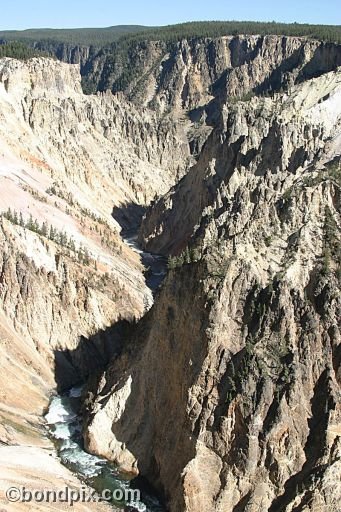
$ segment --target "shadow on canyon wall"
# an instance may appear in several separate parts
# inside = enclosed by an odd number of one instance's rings
[[[114,207],[112,212],[112,216],[118,223],[122,229],[121,234],[124,237],[128,237],[137,234],[140,225],[143,217],[146,211],[146,207],[140,205],[135,203],[127,203],[118,207]]]
[[[56,350],[54,354],[55,372],[55,379],[58,393],[61,393],[76,385],[79,385],[87,381],[89,377],[100,375],[107,366],[112,358],[117,357],[121,354],[124,341],[129,335],[134,324],[126,320],[121,320],[104,330],[99,331],[89,338],[81,337],[78,344],[77,348],[72,350],[68,349],[64,350]]]
[[[138,232],[141,225],[142,219],[146,212],[147,208],[134,203],[127,203],[120,207],[113,207],[112,216],[119,224],[121,228],[121,236],[137,248],[140,249],[138,245]],[[166,274],[167,264],[167,259],[166,257],[148,252],[141,252],[140,255],[142,263],[145,268],[144,275],[147,287],[151,289],[154,294],[162,282]]]
[[[104,330],[99,331],[89,338],[81,338],[77,348],[73,350],[55,350],[55,377],[58,393],[63,393],[75,386],[85,384],[86,390],[95,390],[98,388],[99,380],[105,370],[110,371],[110,366],[118,362],[125,353],[130,354],[139,352],[134,334],[136,330],[138,322],[134,321],[121,320]],[[141,473],[131,481],[131,488],[139,489],[144,493],[148,495],[157,497],[162,506],[164,511],[166,512],[163,490],[153,485],[153,480]],[[135,508],[126,507],[124,510],[134,512]],[[133,388],[133,394],[137,394],[139,389]],[[130,443],[128,437],[122,435],[122,440],[126,439]],[[105,391],[111,391],[106,387]]]

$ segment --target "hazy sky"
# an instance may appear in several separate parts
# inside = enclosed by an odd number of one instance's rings
[[[34,0],[8,0],[1,3],[0,29],[18,29],[48,27],[56,28],[83,27],[98,27],[122,24],[161,25],[197,20],[270,20],[289,22],[302,22],[328,24],[341,24],[341,0],[335,0],[221,0],[174,0],[166,1],[144,0]]]

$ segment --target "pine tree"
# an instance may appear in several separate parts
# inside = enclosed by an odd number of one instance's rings
[[[47,237],[48,233],[48,227],[46,222],[44,221],[41,228],[41,235],[45,237]]]
[[[34,231],[36,233],[40,233],[40,229],[39,224],[36,218],[33,223],[32,231]]]
[[[175,269],[177,265],[176,264],[176,258],[171,256],[169,256],[168,259],[167,266],[169,270],[171,270]]]
[[[90,256],[89,252],[87,248],[85,248],[84,251],[84,257],[83,259],[85,264],[88,265],[89,265],[90,261]]]
[[[6,212],[5,216],[7,219],[8,220],[11,222],[13,222],[13,216],[11,208],[8,208],[7,212]]]
[[[81,262],[82,264],[84,257],[84,250],[82,244],[80,244],[78,251],[78,258],[79,262]]]
[[[55,230],[53,226],[52,225],[50,226],[49,239],[52,241],[56,240],[55,239]]]
[[[31,213],[30,215],[29,220],[26,226],[28,229],[34,231],[34,223],[33,218]]]
[[[70,236],[69,246],[70,250],[74,252],[76,251],[75,243],[73,238],[71,237]]]
[[[190,251],[188,247],[186,247],[183,258],[184,258],[184,263],[188,263],[187,264],[191,263],[191,258]]]
[[[21,227],[25,227],[25,223],[23,217],[22,212],[20,212],[19,219],[19,224]]]
[[[54,239],[55,243],[60,244],[61,242],[61,233],[56,230],[55,231],[55,235]]]
[[[59,239],[60,245],[65,246],[67,245],[67,236],[65,232],[61,232],[59,236]]]

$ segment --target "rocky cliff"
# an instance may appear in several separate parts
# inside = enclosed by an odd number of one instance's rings
[[[119,463],[127,470],[146,475],[162,493],[171,511],[261,511],[338,510],[340,497],[340,294],[340,166],[341,74],[336,71],[304,81],[270,97],[243,98],[238,101],[223,103],[217,125],[207,140],[197,163],[178,184],[148,210],[141,232],[141,241],[152,250],[175,255],[169,262],[171,270],[154,306],[140,323],[124,354],[115,359],[88,396],[88,418],[84,437],[89,449]]]
[[[183,39],[175,42],[159,41],[148,41],[130,44],[128,51],[129,59],[124,60],[121,46],[117,44],[108,49],[104,49],[90,60],[87,73],[88,78],[94,82],[99,90],[121,90],[132,100],[164,110],[171,109],[190,111],[207,104],[215,97],[240,96],[250,92],[259,92],[278,90],[289,84],[301,81],[334,69],[340,64],[340,45],[310,40],[305,38],[281,36],[257,36],[239,35],[213,38],[201,38]]]
[[[166,124],[164,130],[155,116],[128,107],[124,99],[106,95],[85,97],[81,91],[79,68],[54,61],[34,59],[26,63],[5,59],[0,62],[1,142],[0,173],[1,194],[0,207],[8,215],[2,227],[2,310],[20,334],[47,350],[55,350],[57,339],[61,349],[66,343],[73,350],[78,339],[111,324],[118,318],[140,316],[151,293],[144,284],[143,269],[136,256],[122,241],[119,234],[120,227],[112,218],[112,212],[123,205],[143,204],[169,186],[168,179],[175,180],[186,154],[186,146]],[[132,292],[123,293],[126,306],[115,304],[114,295],[128,289]],[[165,172],[161,172],[161,161],[172,161]],[[86,282],[100,291],[93,298]],[[71,321],[65,322],[62,309],[68,310]],[[35,297],[35,290],[41,290],[42,298]],[[179,163],[176,162],[176,146],[179,151]],[[24,254],[29,258],[23,261],[20,254]],[[49,354],[50,369],[54,369]],[[91,281],[87,267],[91,267]],[[108,285],[107,294],[102,292]]]
[[[161,118],[149,111],[141,110],[126,102],[122,95],[116,96],[109,94],[90,96],[83,95],[80,84],[79,67],[66,65],[53,60],[33,59],[26,64],[4,58],[1,62],[0,74],[2,87],[3,119],[18,124],[17,132],[21,131],[22,145],[26,144],[33,153],[32,157],[49,160],[54,159],[54,165],[58,165],[59,177],[69,177],[74,181],[81,179],[94,187],[95,182],[106,183],[105,190],[112,203],[119,201],[147,201],[156,194],[166,190],[185,168],[188,154],[188,145],[183,133],[166,117]],[[89,168],[93,171],[89,177]]]
[[[89,61],[101,48],[91,45],[86,45],[44,40],[33,42],[33,47],[39,50],[54,55],[59,60],[66,63],[80,65],[81,74],[85,74],[87,70],[87,65]]]
[[[259,229],[264,225],[264,208],[271,216],[270,197],[275,198],[280,194],[289,197],[306,182],[323,179],[323,164],[340,156],[340,72],[332,72],[292,88],[290,92],[277,94],[272,97],[255,97],[250,100],[228,103],[223,106],[217,128],[213,131],[203,149],[198,162],[177,185],[147,212],[140,233],[141,242],[151,250],[168,254],[181,252],[196,233],[200,236],[206,236],[212,216],[219,225],[218,231],[230,237],[236,235],[243,239],[245,228],[253,216],[259,215]],[[272,237],[273,227],[267,236]],[[233,222],[233,228],[228,227]]]
[[[0,285],[1,417],[0,442],[5,445],[0,466],[19,479],[29,470],[29,453],[38,455],[43,469],[47,464],[42,449],[46,447],[40,418],[52,389],[62,389],[91,376],[85,403],[87,417],[83,435],[88,450],[116,462],[128,473],[144,475],[159,490],[170,512],[313,511],[324,509],[336,512],[341,498],[340,475],[340,199],[341,103],[340,46],[294,37],[233,36],[224,38],[183,40],[170,44],[158,40],[133,46],[128,60],[104,50],[92,60],[90,73],[98,88],[122,89],[119,94],[83,95],[79,67],[41,58],[24,62],[0,59]],[[146,249],[169,256],[169,273],[153,304],[139,256],[122,240],[121,227],[135,222],[150,203],[140,230],[140,240]],[[11,467],[9,459],[25,452],[25,469]],[[126,321],[141,319],[126,334]],[[61,472],[64,482],[72,475]],[[21,391],[25,385],[31,401]],[[1,489],[9,484],[0,478]],[[33,481],[42,476],[35,471]]]
[[[120,340],[116,341],[116,331],[124,328],[125,323],[139,318],[152,303],[152,294],[145,282],[144,269],[139,256],[122,240],[119,222],[134,223],[139,213],[154,196],[163,193],[184,173],[189,152],[188,144],[182,130],[167,118],[130,104],[122,95],[102,94],[87,97],[82,93],[79,67],[47,59],[34,59],[24,62],[3,58],[0,62],[0,307],[0,344],[1,358],[0,443],[10,446],[13,459],[20,456],[17,445],[37,446],[36,456],[46,464],[42,448],[53,448],[47,441],[40,417],[48,403],[51,392],[56,389],[62,390],[85,380],[88,375],[102,369],[115,352],[120,351]],[[25,477],[19,465],[10,470],[18,482]],[[0,465],[5,472],[6,465],[2,450]],[[71,478],[66,471],[59,469],[62,477]],[[5,478],[0,483],[3,490],[8,483]]]
[[[26,63],[4,58],[0,63],[0,171],[1,247],[0,284],[1,312],[6,330],[11,330],[21,341],[20,347],[14,344],[12,357],[7,356],[8,370],[21,352],[28,354],[29,360],[38,362],[29,369],[40,391],[40,371],[44,374],[44,390],[55,384],[66,387],[82,379],[98,365],[104,365],[110,351],[101,338],[90,341],[91,336],[120,320],[140,317],[152,298],[144,280],[143,268],[138,256],[121,239],[119,225],[111,216],[119,211],[124,221],[135,220],[134,209],[141,208],[156,195],[166,191],[184,171],[189,151],[185,136],[171,121],[128,103],[123,96],[104,95],[84,96],[81,89],[79,67],[44,59],[32,59]],[[4,380],[4,401],[13,400],[16,395],[9,391]],[[57,355],[61,375],[54,375]],[[28,371],[23,360],[23,372]]]
[[[83,90],[87,92],[105,91],[122,92],[128,100],[139,106],[143,105],[164,114],[170,114],[181,123],[187,134],[192,154],[198,156],[212,126],[216,124],[222,105],[230,98],[239,98],[257,94],[267,94],[288,88],[292,85],[333,70],[340,65],[340,45],[299,37],[275,35],[242,35],[214,37],[182,37],[165,39],[151,38],[146,33],[146,40],[123,39],[108,46],[97,48],[90,46],[41,42],[36,47],[51,52],[59,59],[72,64],[80,64]]]
[[[211,38],[207,37],[180,38],[179,40],[150,40],[137,42],[117,43],[94,54],[89,60],[83,76],[83,85],[86,89],[103,91],[107,90],[120,91],[132,102],[146,106],[163,113],[169,113],[185,125],[192,154],[198,156],[209,133],[218,120],[222,106],[231,99],[246,98],[256,94],[271,94],[275,91],[285,90],[295,84],[335,69],[341,65],[340,54],[340,45],[312,40],[303,37],[244,35]]]

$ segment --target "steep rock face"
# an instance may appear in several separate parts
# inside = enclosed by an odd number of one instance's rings
[[[212,132],[201,154],[198,162],[177,185],[147,212],[140,231],[140,241],[151,250],[165,254],[181,252],[195,234],[205,233],[205,227],[213,216],[219,219],[219,229],[230,235],[243,234],[243,230],[252,215],[259,209],[260,227],[265,208],[270,216],[269,199],[278,191],[295,191],[302,181],[302,173],[306,170],[312,179],[316,177],[314,164],[320,169],[324,161],[331,160],[340,154],[340,139],[341,91],[340,72],[334,72],[292,88],[291,94],[279,94],[272,98],[255,98],[232,105],[227,104],[223,108],[219,127]],[[229,224],[239,218],[238,228],[229,228]]]
[[[97,354],[91,364],[91,349],[85,363],[82,358],[87,350],[84,346],[77,349],[82,337],[86,339],[99,330],[114,324],[119,319],[139,317],[152,300],[150,291],[145,284],[142,266],[137,255],[121,241],[118,223],[112,217],[113,211],[123,211],[128,221],[134,206],[144,204],[168,187],[183,170],[188,148],[172,123],[144,110],[139,110],[121,97],[110,95],[84,96],[81,90],[79,68],[48,59],[32,59],[26,63],[4,58],[0,62],[0,188],[0,209],[3,215],[10,207],[9,222],[3,218],[2,232],[1,311],[6,331],[10,329],[29,346],[21,350],[40,360],[48,385],[54,382],[55,352],[66,350],[80,358],[75,375],[71,376],[72,366],[65,374],[64,388],[88,374],[91,368],[103,365],[109,354]]]
[[[214,38],[201,38],[183,39],[176,42],[166,41],[119,42],[97,50],[92,47],[73,47],[69,45],[52,45],[46,48],[56,54],[58,58],[71,63],[80,63],[83,89],[87,92],[106,91],[122,92],[127,99],[139,106],[144,105],[164,114],[169,113],[181,123],[187,134],[193,156],[198,156],[211,129],[216,123],[221,104],[231,98],[242,97],[257,93],[265,94],[287,88],[294,84],[332,70],[341,64],[340,45],[297,37],[275,36],[259,36],[240,35]]]
[[[161,109],[192,110],[207,104],[214,96],[239,96],[253,90],[262,91],[276,90],[289,84],[316,76],[334,69],[341,64],[339,46],[296,37],[276,36],[256,36],[241,35],[213,38],[196,38],[170,43],[159,41],[142,42],[129,47],[129,59],[124,61],[119,48],[114,45],[111,49],[103,50],[89,63],[88,76],[100,90],[123,90],[131,100],[157,106]]]
[[[139,326],[125,351],[113,344],[112,330],[94,337],[94,333],[124,318],[137,318],[151,305],[138,257],[121,241],[117,224],[111,218],[112,210],[147,204],[155,195],[165,192],[184,172],[189,151],[182,125],[110,94],[85,97],[81,94],[79,68],[39,59],[24,64],[5,59],[0,62],[1,147],[0,152],[0,210],[13,209],[1,222],[0,299],[2,415],[1,441],[8,444],[22,443],[23,424],[30,438],[41,435],[31,410],[41,412],[47,401],[47,392],[60,381],[69,386],[99,367],[115,352],[113,362],[88,398],[88,419],[84,438],[89,449],[119,463],[125,470],[146,475],[163,493],[172,511],[303,510],[308,503],[313,512],[322,506],[336,512],[339,500],[340,434],[340,332],[339,262],[340,186],[337,163],[340,153],[340,73],[333,72],[297,86],[303,80],[330,70],[338,63],[339,54],[335,48],[299,39],[243,37],[215,40],[207,61],[206,43],[193,50],[194,42],[181,42],[164,62],[162,42],[149,46],[159,56],[147,66],[135,101],[158,104],[161,111],[199,108],[198,119],[215,125],[197,165],[147,214],[140,237],[152,250],[179,255],[154,307]],[[231,96],[259,88],[260,92],[278,88],[287,85],[287,93],[224,105]],[[15,386],[17,369],[33,396],[28,406]],[[34,217],[67,234],[50,235],[46,226],[37,226]],[[155,90],[156,69],[162,73],[163,86]],[[14,410],[21,417],[17,424],[10,423]],[[206,131],[197,145],[198,152],[206,137]],[[214,90],[207,90],[207,77]]]
[[[121,96],[106,95],[84,96],[81,88],[79,68],[48,59],[32,59],[26,63],[4,58],[0,62],[0,243],[1,247],[0,266],[1,411],[2,419],[1,439],[8,444],[22,441],[21,430],[35,430],[52,388],[64,389],[84,379],[91,373],[103,367],[116,349],[113,327],[123,321],[139,318],[152,302],[152,294],[146,285],[140,257],[121,240],[119,224],[112,218],[112,213],[121,213],[128,223],[134,216],[134,208],[141,207],[157,194],[166,191],[184,169],[188,150],[187,142],[172,122],[130,104]],[[32,399],[28,402],[21,391],[25,385]],[[20,419],[13,425],[13,410]]]
[[[139,105],[145,105],[164,113],[169,113],[184,124],[190,144],[192,155],[198,156],[212,126],[216,125],[222,105],[227,101],[260,93],[267,94],[289,88],[294,84],[336,69],[341,63],[340,45],[302,38],[270,35],[262,36],[239,35],[214,38],[203,38],[183,39],[177,42],[151,41],[132,43],[127,47],[117,44],[102,50],[90,59],[82,82],[87,89],[103,91],[107,90],[122,91],[129,100]]]
[[[77,45],[70,43],[62,43],[46,41],[37,41],[33,46],[37,49],[55,55],[57,59],[63,62],[70,64],[76,64],[80,65],[81,75],[86,71],[88,62],[94,54],[95,55],[100,49],[93,46],[81,45]]]
[[[47,437],[46,427],[42,417],[48,405],[52,390],[63,390],[83,381],[90,374],[103,369],[114,353],[120,350],[120,344],[115,341],[116,330],[126,321],[142,315],[147,301],[151,299],[142,274],[142,267],[137,258],[124,248],[120,258],[117,254],[112,261],[113,269],[111,273],[104,273],[100,265],[82,263],[65,248],[29,230],[1,218],[0,225],[0,432],[0,504],[6,507],[5,491],[11,486],[24,486],[28,489],[40,489],[43,484],[46,488],[59,490],[65,485],[78,490],[83,484],[71,472],[62,466],[55,453],[55,446]],[[35,505],[35,510],[60,510],[60,504],[48,505],[42,503]],[[11,506],[11,510],[24,510],[27,504],[21,503]],[[85,504],[78,504],[77,510],[90,510]],[[108,510],[104,505],[98,504],[96,510]]]
[[[16,483],[39,488],[41,480],[51,489],[63,484],[79,488],[82,484],[53,458],[53,444],[47,440],[42,418],[53,389],[63,390],[85,380],[89,375],[103,369],[113,354],[120,351],[122,338],[119,333],[127,321],[137,320],[152,303],[152,295],[145,282],[144,270],[139,257],[122,241],[118,224],[112,217],[113,211],[128,222],[135,219],[135,209],[142,208],[156,195],[166,192],[185,170],[189,149],[183,130],[167,118],[130,104],[122,95],[103,94],[85,97],[81,89],[79,67],[44,59],[34,59],[25,63],[3,58],[0,62],[0,303],[0,468],[0,503],[6,507],[5,490]],[[20,504],[12,510],[21,510],[25,506]],[[86,506],[79,505],[76,509],[87,510]],[[99,504],[95,510],[106,509]]]
[[[205,345],[195,342],[205,336],[205,330],[208,326],[208,318],[205,314],[205,299],[196,275],[185,276],[185,286],[192,290],[179,301],[179,296],[183,290],[183,282],[174,280],[172,288],[166,286],[157,302],[157,307],[160,314],[158,319],[153,311],[145,317],[135,339],[131,341],[129,355],[125,354],[102,377],[99,384],[97,401],[91,413],[96,412],[90,423],[86,433],[87,448],[93,453],[104,453],[108,459],[117,460],[125,471],[141,472],[150,477],[152,482],[172,481],[175,475],[174,469],[186,461],[193,452],[192,442],[182,444],[179,450],[171,444],[174,439],[175,432],[183,427],[186,417],[187,390],[198,370],[198,361],[202,361],[206,354]],[[177,320],[180,330],[184,333],[187,329],[189,312],[194,296],[197,300],[191,329],[186,335],[186,343],[182,344],[171,327],[173,321]],[[159,401],[170,414],[156,414],[149,409],[148,401],[153,408]],[[163,338],[158,331],[164,320],[170,325],[169,338]],[[153,342],[147,348],[144,341],[139,343],[142,332],[144,338],[146,333],[160,345],[157,349]],[[166,465],[160,466],[166,450],[169,457]],[[190,360],[194,360],[194,367],[188,365]],[[147,449],[151,451],[149,457],[145,457]],[[173,375],[172,379],[167,379],[166,374]],[[126,423],[129,417],[131,428]],[[177,427],[173,428],[176,417]],[[99,404],[103,399],[103,407]],[[138,402],[142,405],[136,408]]]
[[[120,227],[111,215],[119,213],[128,222],[135,219],[135,210],[141,210],[156,195],[166,191],[184,171],[189,150],[183,132],[167,119],[131,104],[122,96],[104,95],[84,96],[81,88],[79,68],[48,59],[35,59],[25,62],[1,58],[0,65],[0,385],[0,467],[0,501],[5,507],[3,493],[9,486],[8,480],[25,485],[28,473],[31,477],[29,485],[39,489],[38,483],[41,479],[53,488],[62,483],[80,487],[81,483],[51,458],[51,467],[56,475],[53,479],[45,464],[54,453],[41,419],[53,390],[63,390],[84,381],[89,375],[103,369],[113,354],[121,350],[121,338],[118,334],[128,322],[140,318],[152,302],[152,294],[146,284],[140,257],[120,237]],[[8,462],[21,458],[22,464]],[[34,465],[35,457],[41,467]],[[80,505],[78,510],[89,510]],[[12,510],[23,509],[20,505]]]
[[[181,255],[170,261],[171,271],[152,309],[139,325],[127,351],[113,362],[89,395],[85,441],[90,450],[116,461],[127,470],[147,475],[163,493],[171,512],[262,510],[271,512],[326,509],[337,512],[341,496],[340,474],[340,292],[340,149],[340,72],[334,72],[292,88],[289,94],[280,94],[272,98],[255,98],[223,109],[220,126],[212,132],[197,163],[175,188],[150,209],[141,233],[147,246],[154,250]]]
[[[47,240],[21,227],[14,226],[3,218],[0,227],[1,231],[0,290],[1,309],[10,325],[28,347],[33,357],[34,352],[50,375],[49,380],[57,379],[57,384],[62,388],[68,388],[84,379],[92,369],[105,364],[109,357],[111,348],[105,335],[91,338],[97,333],[116,323],[119,319],[139,317],[143,312],[146,289],[139,262],[126,260],[125,272],[105,276],[91,265],[82,264],[74,259],[68,252],[55,243]],[[133,277],[135,281],[134,286],[130,281]]]
[[[22,451],[25,457],[25,446],[36,447],[31,457],[44,458],[44,450],[49,449],[52,457],[53,446],[46,436],[46,429],[42,418],[53,390],[62,391],[82,382],[90,375],[104,369],[114,354],[121,350],[121,332],[127,322],[140,317],[152,299],[143,279],[141,264],[126,251],[114,259],[112,272],[104,273],[101,269],[77,260],[69,251],[58,244],[19,226],[15,226],[5,219],[0,219],[0,379],[0,445],[5,445],[12,449],[12,460],[18,460],[17,464],[6,466],[2,448],[0,454],[1,477],[0,482],[0,494],[8,488],[8,480],[12,474],[12,485],[17,481],[23,485],[30,459],[19,462]],[[31,466],[32,476],[31,485],[39,486],[39,472]],[[67,472],[59,468],[60,477],[65,479]],[[40,475],[45,473],[42,466]]]
[[[120,463],[125,470],[139,470],[153,480],[164,493],[171,511],[229,511],[243,505],[249,510],[291,510],[305,502],[310,495],[312,511],[322,506],[337,512],[339,497],[340,441],[339,358],[340,334],[336,325],[341,311],[336,282],[320,281],[312,289],[314,304],[305,299],[305,289],[298,290],[291,283],[275,281],[263,289],[254,273],[248,274],[245,264],[235,261],[229,269],[229,274],[218,287],[212,279],[207,279],[204,288],[190,289],[202,274],[201,269],[185,269],[168,281],[146,328],[137,333],[146,340],[135,356],[119,359],[102,377],[85,436],[88,448]]]
[[[186,138],[167,118],[161,119],[150,111],[140,110],[126,102],[122,96],[103,95],[93,96],[83,96],[80,84],[79,67],[44,59],[33,59],[25,63],[4,58],[0,64],[2,114],[4,119],[2,137],[5,141],[7,136],[20,137],[21,144],[17,151],[25,149],[32,154],[32,159],[41,159],[49,167],[58,172],[58,178],[65,177],[95,189],[97,184],[102,186],[106,194],[101,194],[101,203],[106,196],[106,202],[116,203],[130,201],[142,203],[147,202],[157,194],[165,192],[184,170],[189,152]],[[15,147],[11,141],[6,141],[13,151]],[[8,129],[12,129],[14,133],[8,133]]]
[[[84,96],[81,90],[79,68],[48,59],[32,59],[26,63],[4,58],[0,62],[0,207],[1,213],[0,308],[4,361],[2,406],[22,408],[21,392],[14,392],[15,380],[4,377],[17,371],[16,360],[23,374],[31,377],[32,410],[41,412],[48,399],[47,391],[55,386],[66,388],[86,377],[91,371],[104,366],[115,348],[109,328],[119,321],[139,318],[152,302],[151,291],[147,288],[139,256],[121,240],[119,226],[111,214],[119,211],[127,221],[134,219],[134,208],[143,205],[156,195],[166,191],[183,170],[188,153],[187,144],[172,122],[130,104],[121,96],[106,95]]]

